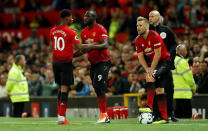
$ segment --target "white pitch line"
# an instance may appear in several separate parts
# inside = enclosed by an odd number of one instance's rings
[[[185,125],[189,126],[190,125],[203,126],[208,126],[208,124],[200,123],[196,123],[184,124],[180,123],[182,124],[163,124],[166,125],[175,125],[180,126],[180,125],[184,126]]]
[[[97,122],[95,121],[74,121],[72,122],[77,122],[86,123]]]
[[[33,122],[23,121],[15,122],[9,121],[11,122],[1,122],[0,125],[2,124],[6,124],[6,125],[10,124],[23,125],[39,125],[37,124],[42,125],[46,124],[51,125],[56,125],[57,123],[57,121],[43,121]],[[208,124],[202,123],[189,123],[185,124],[181,123],[173,123],[169,124],[162,124],[161,127],[162,125],[167,126],[187,126],[191,125],[202,126],[208,126]],[[74,121],[70,124],[75,125],[81,125],[85,123],[93,124],[95,123],[91,123],[95,121]],[[110,124],[118,126],[123,125],[142,125],[138,123],[110,123],[109,125],[112,125]],[[152,125],[153,124],[150,124],[146,126]],[[105,124],[107,125],[109,124]]]
[[[38,125],[36,124],[42,125],[47,124],[52,125],[56,125],[57,123],[57,121],[53,122],[55,121],[52,121],[48,123],[36,122],[29,122],[31,123],[25,122],[1,122],[0,125],[3,124],[8,124],[6,125],[10,124],[23,125],[36,125],[34,124]],[[72,122],[74,123],[70,123],[73,125],[80,125],[83,123]]]
[[[51,124],[55,124],[57,123],[38,123],[34,122],[28,123],[14,122],[1,122],[1,124],[10,124],[23,125],[38,125],[39,124],[40,125]]]

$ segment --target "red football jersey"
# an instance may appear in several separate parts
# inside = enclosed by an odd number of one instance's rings
[[[89,44],[91,43],[96,44],[100,43],[100,40],[103,39],[108,39],[108,34],[105,28],[101,25],[96,23],[92,28],[93,29],[89,30],[88,27],[84,28],[81,33],[81,37],[83,45],[84,44]],[[108,49],[104,49],[102,50],[92,50],[89,52],[88,53],[88,59],[91,63],[92,64],[96,64],[100,62],[105,62],[110,61],[110,56],[108,51],[106,50]]]
[[[72,61],[73,57],[73,45],[74,45],[81,42],[80,41],[77,34],[74,30],[71,29],[67,26],[60,25],[55,27],[50,30],[50,39],[52,40],[53,44],[53,62],[65,63],[68,62]]]
[[[155,54],[154,49],[160,48],[161,46],[161,54],[160,61],[165,61],[170,59],[170,56],[168,52],[162,39],[158,33],[154,31],[150,30],[149,32],[146,41],[143,37],[139,36],[137,37],[135,42],[137,53],[144,52],[148,58],[149,58],[152,63],[154,55]]]

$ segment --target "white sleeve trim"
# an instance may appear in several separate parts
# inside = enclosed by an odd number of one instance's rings
[[[108,35],[104,34],[100,35],[103,36],[108,37]]]
[[[154,46],[157,46],[162,44],[160,43],[156,43],[158,44],[154,44]]]

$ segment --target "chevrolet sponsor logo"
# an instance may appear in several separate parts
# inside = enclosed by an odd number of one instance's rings
[[[143,51],[145,52],[149,52],[153,49],[150,48],[147,48]]]
[[[88,44],[90,44],[94,42],[94,39],[87,39],[86,42]]]

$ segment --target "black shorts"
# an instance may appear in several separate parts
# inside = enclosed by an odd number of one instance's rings
[[[171,71],[170,73],[171,69],[171,65],[170,61],[166,61],[164,62],[159,62],[154,72],[154,73],[153,77],[154,76],[156,80],[156,88],[167,88],[167,86],[169,86],[171,82],[170,79],[171,81]]]
[[[55,80],[55,82],[59,85],[64,85],[69,86],[74,84],[73,68],[73,66],[72,62],[67,62],[69,63],[53,63],[53,69]]]
[[[107,88],[108,84],[108,75],[111,63],[110,65],[110,62],[103,62],[93,65],[91,65],[90,71],[90,75],[94,89],[98,96],[101,95],[103,95],[105,92]]]

